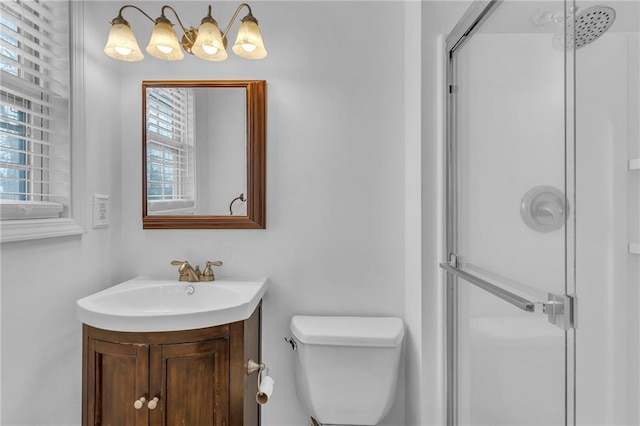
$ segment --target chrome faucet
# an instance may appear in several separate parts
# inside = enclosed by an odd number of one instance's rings
[[[190,265],[188,261],[179,261],[175,260],[170,263],[175,266],[179,266],[178,270],[179,274],[179,281],[195,282],[206,281],[214,281],[215,279],[213,272],[212,266],[221,266],[224,264],[219,261],[207,261],[204,272],[201,273],[198,265],[194,268]]]

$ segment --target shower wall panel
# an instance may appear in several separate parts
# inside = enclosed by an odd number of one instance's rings
[[[630,101],[634,96],[629,89],[629,78],[633,75],[628,58],[627,34],[609,33],[594,43],[576,51],[577,71],[576,75],[577,167],[577,244],[577,279],[579,283],[579,327],[577,333],[577,387],[579,391],[577,402],[578,420],[580,424],[608,425],[628,425],[628,404],[636,404],[637,396],[630,392],[631,355],[637,351],[637,338],[633,338],[632,329],[637,333],[638,324],[630,321],[635,314],[635,309],[630,310],[629,300],[637,299],[637,284],[631,287],[628,275],[629,256],[627,250],[629,232],[627,224],[627,156],[629,135]]]

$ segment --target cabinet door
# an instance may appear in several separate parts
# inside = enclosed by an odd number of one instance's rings
[[[195,343],[172,344],[153,346],[151,352],[150,389],[155,392],[152,396],[159,396],[160,402],[156,410],[150,412],[152,424],[166,426],[190,425],[207,426],[221,426],[229,424],[229,344],[227,338]]]
[[[148,378],[149,349],[147,345],[118,344],[90,339],[87,353],[88,395],[88,408],[86,421],[88,425],[115,426],[131,425],[136,426],[148,426],[148,412],[146,405],[141,409],[134,408],[134,402],[147,394]]]

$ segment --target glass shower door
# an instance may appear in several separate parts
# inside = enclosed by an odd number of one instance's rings
[[[534,25],[535,19],[543,19],[538,3],[517,1],[475,2],[447,40],[448,46],[447,240],[446,259],[440,266],[446,271],[448,297],[449,425],[574,425],[574,332],[575,328],[574,233],[573,70],[573,48],[565,49],[565,9],[571,6],[563,1],[544,3],[558,26],[542,30]]]

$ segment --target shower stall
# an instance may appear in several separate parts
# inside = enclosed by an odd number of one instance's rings
[[[447,416],[449,425],[638,425],[640,421],[640,60],[640,1],[475,1],[446,39],[445,233],[441,266],[446,287],[447,347]]]

